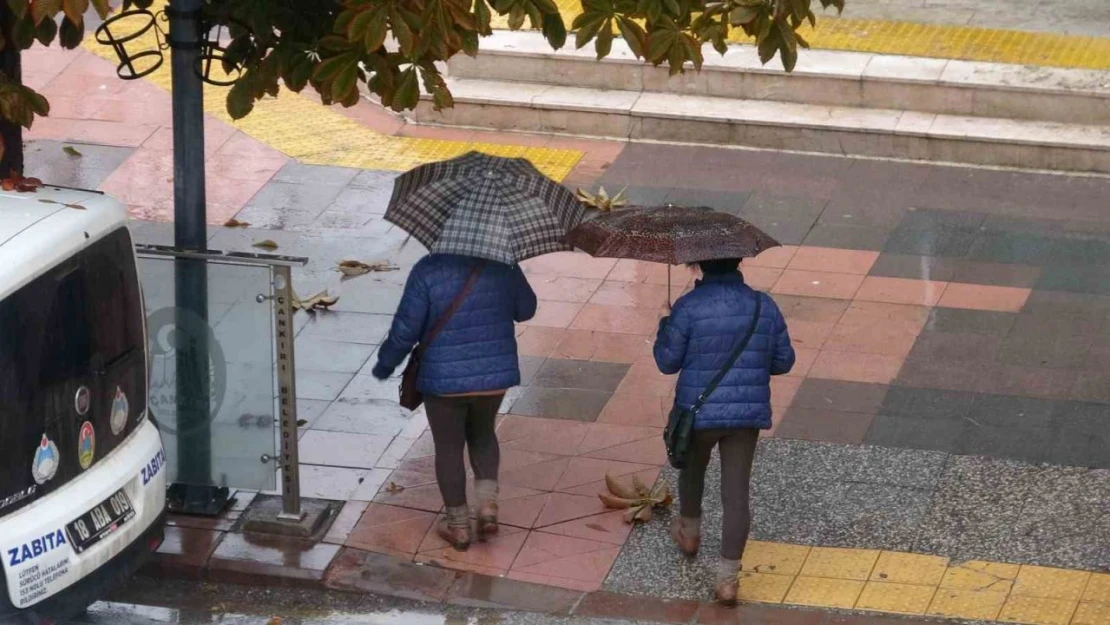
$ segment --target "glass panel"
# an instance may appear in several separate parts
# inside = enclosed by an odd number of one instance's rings
[[[159,257],[140,257],[139,268],[146,306],[150,357],[150,409],[162,432],[168,460],[168,481],[256,490],[273,490],[276,485],[276,397],[272,300],[257,297],[272,295],[270,268],[211,260],[207,262]],[[179,384],[178,367],[179,352],[199,354],[206,344],[208,351],[208,407],[200,406],[201,419],[189,418],[190,405],[177,401]],[[206,296],[207,321],[193,312]],[[203,379],[193,376],[202,386],[184,387],[191,395],[203,394]],[[185,294],[179,303],[177,293]],[[188,342],[195,336],[199,343]]]

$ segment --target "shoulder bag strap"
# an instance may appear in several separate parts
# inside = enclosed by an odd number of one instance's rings
[[[710,395],[717,387],[745,350],[753,335],[760,319],[762,304],[762,294],[757,291],[755,311],[753,320],[745,335],[735,348],[722,368],[717,373],[691,407],[692,412],[696,414],[702,407]]]
[[[420,348],[421,352],[425,351],[443,329],[460,307],[468,294],[476,283],[480,276],[486,265],[486,261],[480,261],[472,270],[467,280],[448,308],[441,316],[421,343]]]

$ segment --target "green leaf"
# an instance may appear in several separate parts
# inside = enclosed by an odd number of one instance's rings
[[[31,14],[33,21],[36,27],[42,21],[47,18],[53,18],[62,10],[63,4],[62,0],[35,0],[31,5]]]
[[[84,22],[76,24],[66,18],[62,20],[58,39],[61,46],[66,49],[74,49],[79,47],[84,36]]]
[[[465,54],[475,58],[479,50],[479,36],[477,32],[468,30],[462,33],[462,49]]]
[[[102,20],[107,18],[111,12],[110,0],[92,0],[92,4],[97,14]]]
[[[368,52],[373,52],[379,50],[383,46],[388,34],[388,28],[384,12],[375,11],[371,13],[371,19],[368,23],[365,31],[363,35],[363,43],[364,49]]]
[[[7,5],[16,18],[21,19],[26,15],[28,4],[28,0],[7,0]],[[106,2],[108,0],[102,0]]]
[[[701,42],[684,33],[680,35],[680,40],[685,50],[684,56],[692,62],[696,70],[700,71],[704,61],[704,57],[701,48]]]
[[[508,26],[512,30],[518,30],[522,27],[526,16],[522,2],[515,2],[509,12]]]
[[[684,72],[684,66],[687,59],[686,51],[684,46],[676,40],[668,52],[669,75],[674,76]]]
[[[89,0],[63,0],[63,9],[67,18],[75,24],[83,24],[84,15],[89,7]]]
[[[44,46],[50,46],[58,34],[58,27],[57,22],[53,19],[44,19],[38,26],[35,31],[35,39]]]
[[[758,43],[758,50],[761,63],[765,64],[771,60],[782,44],[781,37],[777,29]]]
[[[781,42],[780,46],[781,58],[784,68],[788,72],[792,72],[796,65],[798,57],[798,43],[793,30],[789,25],[784,22],[780,21],[777,24],[777,29],[780,35]]]
[[[28,87],[22,87],[22,91],[31,109],[36,115],[45,117],[49,115],[50,110],[50,106],[48,101],[45,97]]]
[[[37,29],[32,17],[28,14],[13,25],[12,35],[14,42],[19,49],[24,50],[29,49],[34,43]]]
[[[337,75],[332,86],[332,95],[334,99],[341,101],[347,100],[352,91],[357,92],[357,87],[358,67],[357,63],[351,63],[340,71]]]
[[[729,13],[729,21],[732,25],[737,26],[750,23],[758,17],[761,12],[760,7],[750,6],[738,6]]]
[[[552,0],[532,0],[536,7],[544,14],[557,14],[559,11],[557,4]]]
[[[552,14],[545,14],[543,18],[543,33],[549,44],[554,50],[558,50],[564,47],[567,37],[567,31],[562,16],[558,13]]]
[[[590,13],[579,16],[583,23],[579,24],[577,18],[575,24],[577,28],[576,37],[576,48],[581,49],[597,36],[600,29],[606,22],[608,18],[606,15],[599,13]]]
[[[658,29],[648,35],[647,42],[647,60],[657,65],[667,58],[670,51],[677,41],[678,31],[670,29]]]
[[[396,90],[391,107],[394,111],[399,112],[415,108],[419,101],[420,94],[417,73],[415,67],[411,67],[401,73],[401,77]]]
[[[367,39],[367,33],[370,29],[373,22],[378,21],[384,21],[384,13],[379,10],[370,9],[355,13],[350,18],[346,25],[345,31],[348,41],[357,44],[360,40]],[[337,31],[340,27],[343,20],[341,19],[336,22]],[[346,10],[340,17],[348,14]]]
[[[638,58],[642,58],[644,53],[644,43],[646,39],[646,33],[639,24],[624,16],[619,16],[617,23],[622,36],[632,52]]]
[[[673,16],[678,16],[682,14],[682,11],[680,6],[676,0],[663,0],[663,5],[669,13]]]
[[[333,80],[344,67],[350,63],[350,57],[346,55],[339,55],[323,60],[315,69],[312,76],[313,80],[320,82],[327,82]]]
[[[491,25],[491,14],[486,0],[475,0],[474,14],[477,21],[479,35],[488,36],[492,34]]]
[[[399,11],[393,10],[390,16],[390,23],[392,28],[392,32],[400,47],[401,51],[406,57],[413,58],[415,52],[417,40],[413,31],[408,23]]]
[[[610,54],[613,41],[613,19],[608,17],[604,22],[597,35],[597,39],[595,45],[595,50],[597,54],[597,59],[601,60]]]
[[[75,148],[71,146],[67,145],[63,147],[63,152],[69,156],[79,158],[83,156],[83,154]]]
[[[235,83],[228,92],[226,104],[229,115],[234,119],[240,119],[246,116],[253,110],[254,104],[254,99],[249,81],[244,78]]]
[[[802,35],[796,31],[794,31],[794,36],[796,39],[799,46],[806,49],[810,48],[809,42],[805,39],[804,39]]]

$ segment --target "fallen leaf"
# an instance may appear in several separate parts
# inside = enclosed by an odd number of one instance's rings
[[[646,523],[651,521],[653,517],[652,506],[648,505],[644,505],[635,515],[634,520]]]
[[[620,509],[627,509],[637,503],[638,499],[631,499],[619,497],[608,493],[599,493],[599,498],[607,508]]]
[[[651,492],[638,476],[634,474],[632,477],[632,487],[640,498],[645,498],[650,497]]]
[[[320,309],[326,309],[336,304],[339,300],[339,296],[329,296],[326,289],[305,300],[300,299],[294,292],[293,297],[292,306],[294,310],[303,310],[310,312]]]
[[[283,617],[275,616],[271,617],[267,623],[267,625],[282,625],[283,621]]]
[[[307,425],[308,421],[304,419],[299,419],[297,422],[297,426],[300,427]]]
[[[612,494],[620,498],[634,500],[640,498],[637,492],[629,489],[622,484],[616,479],[607,474],[606,473],[605,479],[607,487]]]
[[[224,227],[233,228],[244,228],[249,226],[249,223],[244,221],[240,221],[234,218],[230,218],[224,223]]]
[[[267,239],[261,241],[255,242],[252,246],[256,248],[271,250],[275,250],[279,247],[277,243],[272,240]]]
[[[83,155],[82,153],[72,146],[67,145],[63,147],[63,152],[68,155],[74,157],[82,157]]]
[[[406,488],[392,481],[390,481],[386,489],[387,492],[391,494],[396,494],[404,491]]]
[[[397,271],[398,267],[387,262],[382,261],[369,264],[356,260],[342,260],[337,263],[336,270],[343,274],[344,278],[361,276],[371,272],[376,272]]]

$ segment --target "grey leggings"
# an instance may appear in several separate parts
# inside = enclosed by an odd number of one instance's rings
[[[719,445],[721,461],[721,496],[723,507],[723,529],[721,557],[730,560],[741,559],[750,532],[751,522],[749,491],[754,455],[759,436],[759,429],[714,429],[696,431],[693,447],[687,468],[681,471],[679,482],[680,515],[692,519],[701,518],[705,476],[713,448]]]
[[[446,507],[464,506],[467,502],[466,487],[467,478],[464,461],[464,446],[469,452],[471,466],[477,480],[496,480],[498,475],[500,455],[495,429],[496,416],[504,395],[489,396],[425,397],[426,410],[435,450],[435,471],[438,485]]]

